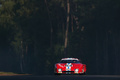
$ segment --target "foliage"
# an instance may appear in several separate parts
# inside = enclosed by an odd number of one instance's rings
[[[112,1],[114,0],[70,0],[70,16],[69,14],[70,20],[68,34],[67,56],[64,53],[64,48],[65,34],[67,22],[67,0],[41,0],[37,1],[33,0],[0,0],[0,4],[3,4],[0,8],[0,58],[8,60],[8,62],[4,61],[2,62],[1,60],[1,64],[3,64],[0,68],[4,70],[10,70],[16,72],[24,73],[41,74],[52,74],[54,69],[54,64],[64,57],[74,57],[80,58],[83,62],[83,63],[87,64],[88,73],[91,74],[120,74],[120,71],[116,69],[118,69],[120,65],[119,64],[119,49],[120,45],[119,28],[120,24],[119,21],[120,15],[119,17],[120,11],[119,12],[120,6],[120,1],[118,0]],[[10,68],[4,67],[6,65],[3,63],[9,64],[10,62],[14,62],[10,64]],[[110,72],[108,71],[112,69],[111,68],[114,69]],[[96,71],[93,71],[93,69],[96,69]],[[92,67],[93,64],[95,68]],[[115,64],[116,65],[111,65],[111,64]],[[108,66],[111,66],[109,69]]]

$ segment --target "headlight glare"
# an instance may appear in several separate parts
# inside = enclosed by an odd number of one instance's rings
[[[78,72],[79,70],[80,69],[75,69],[75,72]]]
[[[58,69],[59,72],[62,72],[62,69]]]

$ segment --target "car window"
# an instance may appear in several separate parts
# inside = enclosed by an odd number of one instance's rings
[[[80,63],[80,61],[78,60],[61,60],[60,63]]]

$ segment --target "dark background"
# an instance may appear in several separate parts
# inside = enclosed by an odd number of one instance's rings
[[[0,71],[3,71],[19,73],[26,73],[40,75],[49,75],[53,74],[54,70],[54,64],[60,61],[61,58],[66,57],[75,57],[81,59],[83,63],[87,65],[87,74],[99,74],[99,75],[103,74],[110,75],[108,74],[119,75],[120,73],[120,68],[119,70],[120,64],[119,65],[120,57],[120,4],[120,0],[0,0],[0,6],[1,4],[0,11]],[[65,41],[65,37],[66,27],[69,23],[68,31],[68,37],[67,48],[64,47]],[[69,16],[67,13],[68,6],[67,5],[67,1],[69,1],[70,7],[70,11]],[[66,21],[68,15],[70,19],[68,24]],[[66,54],[65,52],[66,49]]]

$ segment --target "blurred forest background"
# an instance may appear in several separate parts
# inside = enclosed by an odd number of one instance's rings
[[[66,57],[75,57],[81,59],[83,63],[87,65],[87,74],[120,74],[120,46],[120,0],[0,0],[0,71],[7,71],[19,73],[25,73],[43,75],[50,75],[54,73],[54,64],[60,61],[61,58]]]

